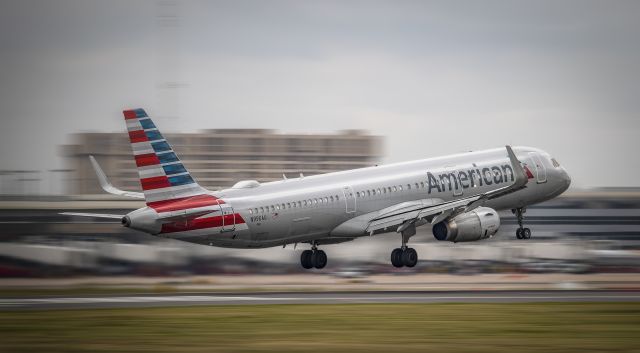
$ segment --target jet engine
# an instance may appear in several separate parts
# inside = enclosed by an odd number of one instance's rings
[[[497,232],[500,225],[500,220],[499,216],[495,210],[487,207],[479,207],[471,211],[459,215],[451,219],[440,222],[433,226],[433,233],[435,238],[440,241],[463,242],[475,241],[491,237]]]

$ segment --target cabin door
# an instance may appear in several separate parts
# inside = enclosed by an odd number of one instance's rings
[[[356,210],[356,201],[352,186],[344,186],[343,189],[344,200],[345,200],[346,213],[354,213]]]
[[[529,155],[531,163],[531,167],[535,169],[537,183],[544,183],[547,181],[547,177],[546,168],[542,162],[541,158],[540,157],[537,153],[533,152],[532,151]]]
[[[235,229],[235,214],[234,210],[232,206],[228,204],[220,204],[222,216],[222,230],[223,232],[234,231]]]

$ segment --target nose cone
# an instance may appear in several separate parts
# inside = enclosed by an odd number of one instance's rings
[[[560,172],[560,178],[562,182],[561,190],[560,193],[561,193],[567,190],[569,187],[571,183],[571,178],[570,176],[564,168],[562,168]]]

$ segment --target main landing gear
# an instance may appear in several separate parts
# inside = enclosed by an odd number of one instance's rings
[[[523,222],[524,216],[522,215],[526,212],[526,208],[517,208],[512,210],[512,212],[516,215],[518,222],[519,227],[516,231],[516,235],[517,239],[530,239],[531,237],[531,230],[528,228],[523,228]]]
[[[316,244],[314,243],[311,250],[304,250],[301,255],[301,264],[303,268],[308,269],[314,268],[321,269],[325,267],[327,263],[327,257],[326,253],[322,250],[318,250]]]
[[[393,250],[391,254],[391,262],[394,267],[399,268],[404,266],[409,267],[414,267],[417,263],[418,259],[418,255],[415,249],[411,248],[407,246],[408,239],[415,234],[415,224],[411,224],[406,227],[402,227],[401,233],[402,237],[402,246]]]
[[[391,254],[391,262],[394,267],[399,268],[404,266],[409,267],[413,267],[417,264],[418,258],[417,253],[415,249],[404,246],[403,247],[394,249]]]

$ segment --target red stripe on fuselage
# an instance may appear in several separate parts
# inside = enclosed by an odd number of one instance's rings
[[[123,113],[125,120],[133,119],[137,118],[135,111],[131,110],[124,110]]]
[[[223,227],[223,216],[213,216],[215,217],[200,218],[177,222],[167,223],[163,224],[160,233],[170,233],[188,231],[210,228]],[[234,223],[233,219],[234,215],[225,215],[225,223],[231,227]],[[245,222],[241,216],[236,213],[235,216],[235,224],[244,224]]]
[[[149,141],[148,138],[143,130],[139,130],[135,131],[131,131],[127,134],[129,134],[130,142],[133,143],[144,142]]]
[[[136,163],[137,167],[141,167],[153,165],[159,165],[160,163],[159,159],[158,158],[155,153],[152,153],[148,154],[136,155],[135,158]]]
[[[146,204],[158,213],[174,211],[195,208],[210,206],[215,205],[222,204],[225,202],[211,195],[198,195],[175,199],[150,202]]]
[[[153,177],[140,179],[141,185],[143,190],[150,190],[171,187],[171,184],[166,176],[156,176],[158,177]]]

